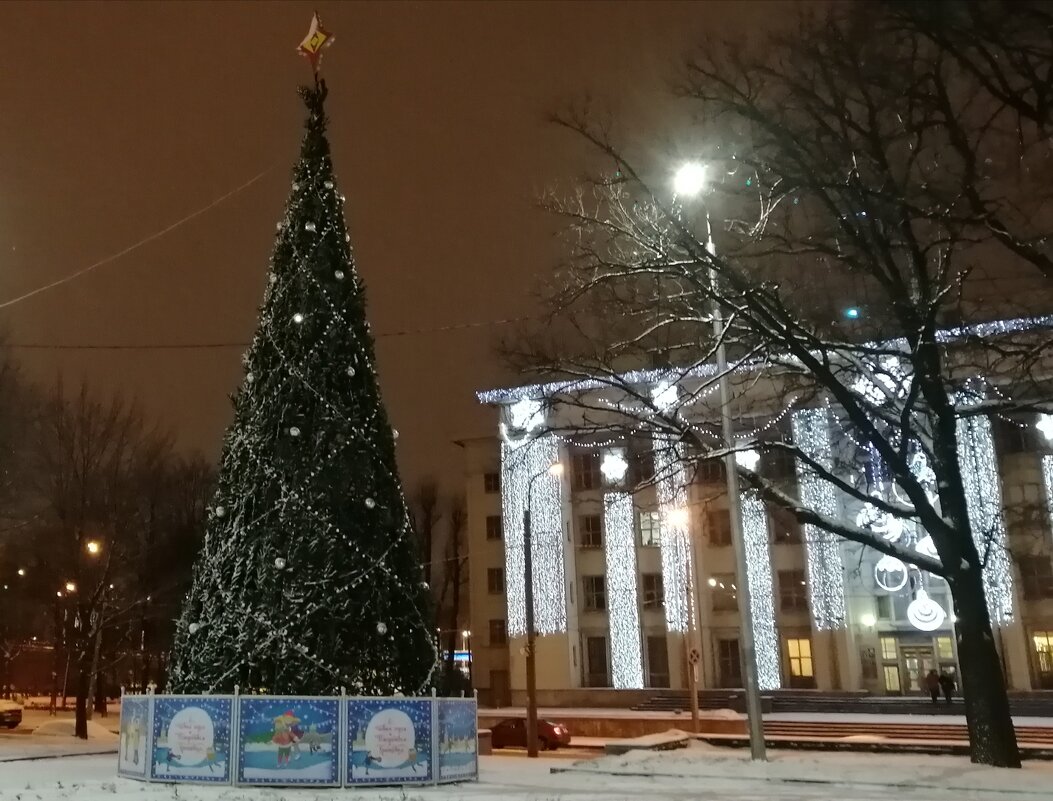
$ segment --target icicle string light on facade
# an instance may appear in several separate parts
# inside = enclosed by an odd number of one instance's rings
[[[526,634],[525,617],[524,548],[523,514],[528,500],[528,488],[534,477],[540,475],[533,483],[531,511],[535,629],[538,634],[549,634],[566,631],[565,557],[561,502],[561,478],[548,474],[549,469],[559,458],[559,442],[550,435],[516,443],[502,443],[502,508],[505,543],[505,582],[508,632],[512,637]]]
[[[667,629],[672,632],[684,632],[688,630],[692,612],[688,597],[690,584],[691,560],[686,485],[687,479],[679,447],[668,437],[656,438],[654,455],[657,492],[660,510],[662,571]]]
[[[806,551],[810,604],[817,631],[843,628],[845,624],[844,570],[839,543],[836,536],[813,525],[805,525]],[[792,420],[794,441],[801,450],[824,469],[832,471],[832,449],[828,409],[824,407],[816,409],[807,409],[794,413]],[[838,513],[837,500],[833,486],[800,460],[796,461],[801,498],[806,506],[825,516],[836,517]]]
[[[983,582],[991,619],[997,626],[1013,621],[1013,576],[1003,516],[1000,481],[990,421],[983,414],[959,419],[957,426],[959,449],[959,460],[966,497],[970,523],[975,543],[981,557],[986,553],[987,557],[983,572]]]
[[[1053,531],[1053,455],[1044,455],[1042,458],[1042,469],[1044,481],[1047,505],[1047,513],[1049,516],[1051,531]]]
[[[781,687],[780,660],[780,649],[775,620],[772,573],[767,512],[757,490],[747,490],[741,494],[741,513],[746,556],[746,568],[755,645],[758,680],[760,690],[773,690]]]
[[[604,539],[606,563],[612,678],[613,687],[617,689],[638,689],[644,686],[643,665],[638,600],[633,496],[625,492],[607,492],[604,497]]]

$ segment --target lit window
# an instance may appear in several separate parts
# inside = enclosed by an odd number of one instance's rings
[[[661,542],[661,517],[659,512],[641,512],[639,516],[639,522],[641,545],[648,547],[659,547]]]
[[[1053,675],[1053,631],[1047,630],[1033,632],[1032,639],[1034,647],[1036,666],[1040,678],[1045,679]]]
[[[881,637],[880,640],[882,656],[882,660],[897,660],[897,645],[895,637]]]
[[[899,667],[896,665],[885,665],[883,671],[886,691],[893,693],[897,693],[901,691]]]
[[[947,636],[936,637],[937,653],[939,660],[953,660],[954,656],[953,643],[951,637]]]
[[[813,665],[810,639],[804,638],[791,638],[786,640],[790,671],[791,676],[797,678],[813,678]]]
[[[492,515],[486,517],[486,540],[502,540],[503,536],[502,529],[502,517],[499,515]]]

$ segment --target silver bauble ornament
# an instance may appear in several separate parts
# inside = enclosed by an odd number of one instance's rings
[[[341,270],[336,270],[334,273],[334,277],[338,280],[343,280],[345,276],[344,272]]]
[[[294,323],[299,324],[303,322],[304,318],[302,313],[297,312],[293,315],[293,319]]]
[[[197,633],[200,628],[200,624],[195,622],[189,624],[188,629],[189,633],[193,635]]]
[[[312,232],[316,231],[316,224],[312,221],[310,221],[305,224],[305,230]]]
[[[370,497],[367,497],[364,502],[366,507],[370,509],[374,508],[376,504],[374,499]]]
[[[286,561],[283,557],[279,557],[274,560],[275,567],[279,570],[283,570],[286,566]]]
[[[295,426],[291,426],[289,430],[289,434],[293,437],[299,437],[301,432],[299,428]]]
[[[217,517],[221,518],[225,516],[226,510],[224,506],[217,506],[215,509],[215,513]]]
[[[378,622],[376,627],[379,634],[383,635],[387,633],[387,626],[385,622],[381,621],[382,622]]]

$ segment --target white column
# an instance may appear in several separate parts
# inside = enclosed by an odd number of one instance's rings
[[[740,497],[743,532],[747,557],[746,571],[749,589],[759,688],[763,690],[778,689],[781,685],[781,674],[780,647],[775,620],[770,541],[767,512],[757,490],[746,490]]]
[[[693,605],[688,598],[692,566],[687,509],[686,475],[679,447],[669,438],[656,436],[654,449],[657,490],[661,519],[661,548],[663,583],[667,629],[671,632],[688,632],[690,625]]]
[[[844,628],[846,615],[844,581],[844,571],[839,542],[836,536],[815,526],[805,525],[807,568],[811,610],[816,630],[821,631]],[[815,409],[804,409],[793,414],[793,434],[796,446],[825,470],[832,470],[832,448],[828,410],[825,406]],[[838,502],[833,486],[802,461],[797,459],[797,472],[801,498],[805,505],[822,514],[834,517],[838,514]]]
[[[643,666],[637,580],[634,515],[632,496],[626,492],[607,492],[604,496],[604,530],[612,677],[613,687],[620,689],[638,689],[644,686]]]
[[[561,478],[549,474],[547,469],[559,459],[559,444],[556,437],[547,435],[514,443],[502,443],[502,508],[505,543],[505,586],[507,601],[507,626],[509,635],[515,637],[525,635],[524,549],[523,513],[526,508],[529,483],[533,480],[531,522],[535,623],[537,634],[553,634],[567,631],[567,617],[564,539],[561,500]]]
[[[1000,625],[1011,622],[1014,616],[1013,575],[1002,511],[1001,484],[990,422],[986,416],[977,415],[960,419],[957,424],[960,464],[971,528],[976,546],[982,558],[986,553],[986,561],[983,571],[983,582],[992,623]]]

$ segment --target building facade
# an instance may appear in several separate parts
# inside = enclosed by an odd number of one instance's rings
[[[538,689],[547,702],[589,703],[590,690],[687,689],[690,669],[700,689],[742,687],[737,581],[726,480],[721,462],[700,461],[687,468],[672,463],[677,452],[655,447],[638,453],[624,441],[585,441],[552,433],[559,425],[531,425],[530,416],[547,414],[535,401],[512,395],[494,402],[500,419],[494,437],[463,442],[467,489],[473,679],[484,703],[521,703],[525,685],[523,544],[524,510],[530,506],[538,657]],[[768,506],[746,491],[740,499],[762,690],[786,688],[865,691],[879,695],[920,694],[928,671],[958,671],[951,598],[944,580],[862,547],[800,526],[792,515]],[[983,421],[960,430],[960,445],[971,466],[964,474],[972,489],[969,513],[997,533],[984,575],[1008,685],[1015,690],[1053,690],[1053,539],[1051,532],[1053,448],[1035,417]],[[757,456],[756,469],[808,503],[842,505],[846,502],[815,486],[794,458],[774,450]],[[820,460],[829,459],[838,433],[821,408],[788,413],[781,432]],[[839,512],[923,552],[932,547],[922,531],[909,530],[862,507]],[[663,476],[642,487],[637,474]],[[545,472],[556,461],[563,467],[561,476]]]

